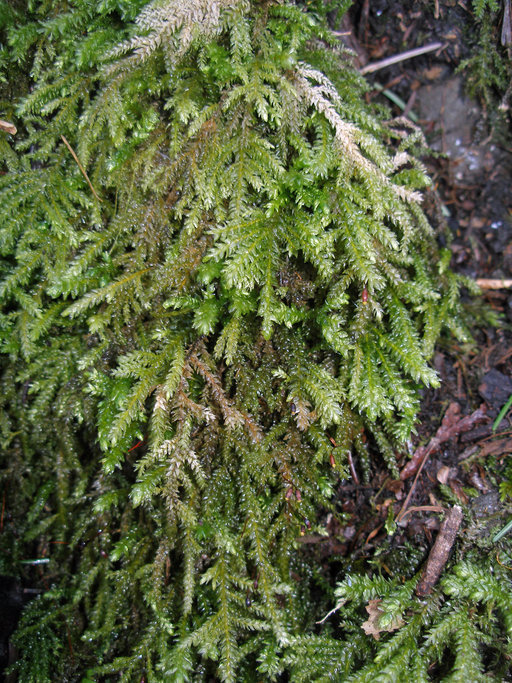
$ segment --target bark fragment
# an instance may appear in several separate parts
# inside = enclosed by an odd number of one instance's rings
[[[419,583],[416,589],[416,593],[420,598],[430,594],[434,586],[437,582],[441,574],[448,559],[463,518],[462,508],[457,505],[450,509],[441,525],[438,535],[430,553]]]

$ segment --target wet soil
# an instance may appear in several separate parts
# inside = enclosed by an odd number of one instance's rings
[[[369,98],[383,98],[382,89],[386,88],[403,100],[401,107],[382,99],[395,116],[411,115],[422,128],[433,153],[423,159],[433,180],[434,193],[426,199],[426,210],[440,229],[441,239],[448,235],[454,270],[482,282],[482,296],[467,304],[473,312],[474,342],[463,344],[444,339],[432,360],[442,382],[440,389],[425,391],[417,431],[410,444],[409,453],[396,453],[402,479],[394,481],[384,467],[376,468],[367,487],[346,482],[339,490],[343,522],[326,519],[327,539],[322,540],[324,556],[338,557],[346,568],[380,555],[386,573],[403,570],[405,558],[411,566],[428,558],[445,512],[459,504],[465,510],[466,537],[470,518],[483,534],[504,525],[512,511],[510,496],[503,496],[503,482],[512,477],[512,465],[507,465],[512,453],[512,408],[493,429],[497,415],[512,394],[512,288],[505,286],[512,273],[512,128],[509,115],[507,132],[493,130],[486,108],[465,93],[466,73],[458,68],[474,48],[478,27],[466,1],[448,0],[434,2],[397,0],[360,0],[337,29],[354,53],[359,68],[421,46],[440,41],[441,47],[426,54],[397,63],[368,74],[369,81],[376,85]],[[419,465],[410,476],[403,476],[411,455]],[[489,280],[498,280],[491,289]]]

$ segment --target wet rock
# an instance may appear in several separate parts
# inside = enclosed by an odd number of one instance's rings
[[[479,496],[475,499],[474,499],[471,506],[474,513],[477,517],[488,517],[500,511],[501,507],[499,500],[499,496],[497,491],[492,491]]]
[[[440,83],[426,85],[419,90],[418,96],[421,119],[435,122],[436,132],[430,142],[433,149],[445,153],[450,160],[451,171],[455,180],[467,182],[470,178],[481,174],[484,163],[484,151],[481,146],[475,144],[475,131],[481,116],[481,111],[478,105],[464,95],[461,77],[452,77]]]
[[[503,404],[507,401],[512,392],[512,379],[506,375],[493,368],[488,372],[484,376],[478,390],[482,398],[491,406],[499,410]]]

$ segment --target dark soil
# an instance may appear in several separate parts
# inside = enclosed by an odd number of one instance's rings
[[[487,518],[502,526],[510,515],[510,505],[501,501],[499,484],[512,476],[506,457],[512,454],[512,409],[507,413],[494,431],[493,422],[512,393],[512,289],[501,284],[512,277],[512,136],[497,135],[484,108],[464,93],[465,74],[457,72],[462,59],[467,58],[476,39],[476,23],[467,6],[471,3],[454,0],[435,2],[396,0],[360,0],[340,27],[335,26],[348,46],[355,51],[360,67],[439,40],[444,46],[439,50],[389,66],[368,75],[369,81],[387,88],[403,100],[406,113],[415,114],[434,153],[424,161],[434,182],[434,190],[426,199],[425,207],[435,225],[440,227],[440,240],[447,239],[453,254],[451,266],[456,271],[482,281],[482,297],[472,300],[468,295],[468,310],[473,319],[474,342],[462,344],[446,339],[432,359],[442,381],[440,389],[424,392],[423,408],[408,453],[397,453],[397,462],[402,475],[399,481],[392,480],[384,464],[373,472],[368,485],[357,484],[353,478],[339,488],[341,522],[329,516],[326,521],[327,538],[305,538],[305,543],[321,543],[321,554],[347,569],[370,559],[388,573],[403,572],[404,560],[412,567],[428,557],[445,512],[459,504],[472,519]],[[413,453],[413,460],[428,450],[422,471],[406,478],[404,469]],[[382,100],[396,117],[404,115],[403,107],[394,106],[377,89],[368,96]],[[429,451],[426,447],[442,435],[453,435]],[[489,289],[490,279],[499,280],[498,289]],[[360,465],[354,457],[356,475]],[[464,521],[460,533],[468,532]],[[388,529],[398,529],[392,537]]]

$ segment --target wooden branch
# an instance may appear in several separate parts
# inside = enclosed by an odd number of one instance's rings
[[[439,532],[434,545],[431,550],[420,580],[416,589],[416,594],[420,597],[424,597],[430,594],[433,588],[437,582],[447,562],[461,523],[463,518],[462,508],[457,505],[450,509],[441,525]]]

